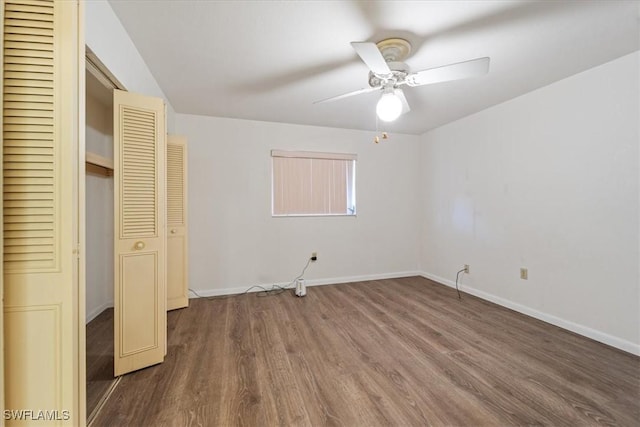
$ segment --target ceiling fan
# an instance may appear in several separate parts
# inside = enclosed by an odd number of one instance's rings
[[[379,118],[384,121],[394,121],[401,115],[410,111],[409,105],[402,89],[404,85],[413,87],[480,76],[486,74],[489,69],[490,57],[484,57],[411,73],[408,65],[403,62],[409,55],[411,51],[411,44],[406,40],[398,38],[389,38],[376,43],[368,42],[352,42],[351,45],[362,60],[369,68],[369,87],[314,102],[319,103],[335,101],[352,96],[377,91],[383,92],[376,106],[376,111]]]

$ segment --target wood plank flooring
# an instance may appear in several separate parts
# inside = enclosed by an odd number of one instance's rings
[[[408,426],[477,426],[542,425],[565,426],[604,425],[638,426],[640,418],[640,358],[465,294],[460,302],[454,290],[422,278],[414,277],[309,288],[306,298],[295,298],[290,292],[264,298],[253,294],[215,299],[192,300],[189,308],[168,313],[168,353],[165,363],[125,376],[94,421],[93,426],[127,425],[132,426],[221,426],[322,425],[365,426],[389,425]]]
[[[105,310],[87,324],[86,331],[86,394],[87,398],[86,407],[86,412],[89,417],[96,407],[103,396],[115,381],[113,363],[114,350],[113,337],[113,307]]]

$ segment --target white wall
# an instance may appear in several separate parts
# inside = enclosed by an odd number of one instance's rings
[[[464,287],[473,293],[629,351],[640,353],[639,218],[639,56],[636,52],[429,132],[422,139],[420,196],[423,202],[421,270],[428,276],[450,284],[463,264],[470,264],[471,275],[464,277]],[[529,268],[529,281],[519,279],[519,267]]]
[[[164,93],[160,87],[110,5],[107,0],[93,0],[84,2],[85,16],[85,40],[86,44],[109,70],[129,91],[151,96],[162,97],[167,105],[167,127],[169,132],[173,132],[175,124],[175,112]]]
[[[108,177],[86,174],[86,181],[86,318],[87,322],[102,312],[105,308],[113,306],[113,265],[113,242],[114,224],[113,177]],[[86,99],[86,151],[113,159],[112,114],[112,109],[100,103],[88,93]]]
[[[176,121],[177,133],[188,137],[189,166],[190,287],[203,294],[213,294],[244,291],[248,286],[288,282],[299,274],[312,251],[318,252],[319,260],[310,266],[305,277],[309,283],[329,283],[363,278],[417,274],[418,235],[415,231],[418,220],[418,204],[415,188],[418,176],[419,137],[396,134],[376,145],[371,132],[187,115],[178,114]],[[271,149],[358,153],[356,171],[357,217],[307,217],[271,218]]]

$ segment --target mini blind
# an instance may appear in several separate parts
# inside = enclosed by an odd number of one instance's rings
[[[272,150],[271,154],[273,166],[272,185],[272,215],[277,216],[331,215],[355,215],[355,163],[358,157],[354,154],[307,152]]]

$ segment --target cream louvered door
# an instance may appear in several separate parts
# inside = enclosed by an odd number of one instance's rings
[[[168,230],[167,239],[167,284],[168,310],[186,307],[188,306],[188,265],[187,200],[187,153],[186,138],[181,136],[169,135],[167,143],[167,226]]]
[[[115,251],[114,350],[114,368],[116,376],[162,362],[164,358],[166,342],[165,241],[165,133],[164,100],[132,93],[114,90],[114,139]]]
[[[77,319],[84,316],[79,274],[80,208],[78,182],[85,179],[79,167],[79,138],[84,132],[79,116],[81,71],[85,67],[79,47],[84,44],[80,33],[82,14],[76,1],[22,0],[5,0],[1,2],[3,14],[2,104],[3,108],[3,225],[5,392],[6,425],[82,425],[84,421],[84,324]]]

